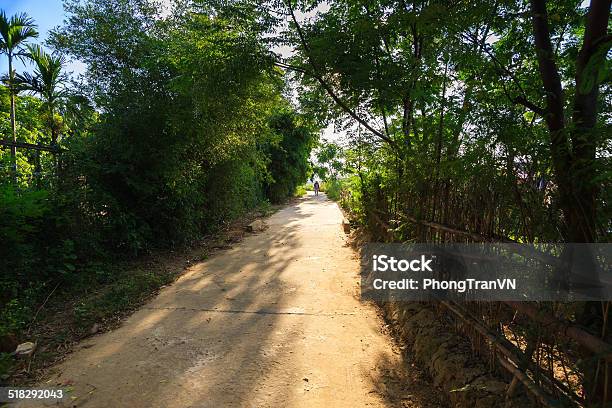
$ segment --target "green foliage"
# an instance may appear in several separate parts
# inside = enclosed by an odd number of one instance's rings
[[[341,160],[343,152],[340,146],[334,143],[330,143],[323,141],[318,147],[316,151],[316,158],[317,163],[314,168],[314,173],[324,180],[333,180],[338,178],[343,173],[344,165]]]
[[[13,363],[13,358],[11,354],[9,353],[0,352],[0,376],[2,376],[6,375],[9,371]]]
[[[32,19],[25,13],[16,14],[10,17],[7,16],[4,10],[0,10],[0,52],[9,54],[12,56],[19,56],[22,50],[21,48],[27,40],[38,36],[35,25]]]
[[[325,182],[320,183],[320,191],[325,192],[327,197],[335,201],[339,201],[341,197],[342,185],[341,181],[336,179],[332,179],[332,180]]]
[[[15,295],[22,285],[27,285],[29,278],[29,270],[39,266],[43,254],[39,253],[38,248],[46,239],[41,236],[44,232],[44,220],[50,213],[51,207],[48,201],[48,193],[44,190],[23,192],[20,196],[16,194],[12,186],[0,186],[0,199],[2,204],[0,208],[0,239],[3,244],[0,248],[0,256],[3,260],[3,267],[12,272],[11,276],[1,275],[0,280],[4,294],[9,293]]]
[[[275,143],[269,146],[270,162],[268,166],[270,177],[266,191],[269,199],[274,202],[278,202],[287,197],[292,196],[298,187],[305,182],[310,172],[310,166],[308,160],[311,149],[316,140],[312,128],[305,123],[303,118],[288,110],[284,110],[275,113],[270,120],[270,126],[275,133]]]
[[[41,46],[37,45],[28,45],[27,49],[28,51],[27,55],[36,65],[34,75],[29,73],[17,74],[14,79],[14,85],[17,90],[22,91],[27,91],[39,95],[43,102],[44,114],[45,122],[51,136],[51,142],[55,145],[63,126],[63,118],[57,114],[67,96],[67,92],[63,87],[64,82],[67,80],[67,76],[62,71],[65,61],[64,57],[60,55],[49,54],[43,50]]]
[[[307,194],[307,190],[305,185],[298,185],[296,189],[294,195],[296,197],[302,197],[306,195]]]

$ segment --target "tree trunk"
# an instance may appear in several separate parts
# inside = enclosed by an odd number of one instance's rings
[[[572,126],[567,130],[563,114],[563,93],[550,39],[546,6],[546,0],[531,0],[533,27],[540,73],[546,94],[547,110],[545,118],[551,135],[551,154],[559,190],[560,202],[566,223],[565,242],[588,243],[597,241],[596,224],[596,201],[598,191],[596,181],[595,158],[597,139],[594,129],[596,124],[598,90],[596,61],[591,60],[602,52],[602,47],[609,47],[610,37],[606,34],[612,0],[592,0],[587,17],[582,47],[576,61],[575,95],[573,105]],[[602,361],[603,370],[591,351],[584,350],[583,385],[585,396],[589,403],[600,403],[612,390],[611,385],[602,373],[610,368],[610,362]],[[598,279],[593,256],[583,250],[574,250],[568,247],[562,255],[565,259],[572,260],[588,273],[595,273],[587,278],[592,282]],[[580,323],[593,322],[590,328],[605,336],[603,324],[604,318],[600,302],[586,302],[582,315],[579,319]]]
[[[409,94],[404,96],[402,100],[403,109],[402,120],[402,131],[404,138],[404,142],[406,146],[410,146],[410,127],[413,115],[413,103],[411,98]]]
[[[597,69],[591,69],[598,53],[602,53],[602,48],[609,49],[610,39],[607,35],[608,22],[612,0],[593,0],[589,9],[582,47],[576,61],[576,74],[575,81],[576,89],[573,108],[571,137],[573,158],[572,171],[574,177],[573,190],[575,199],[572,206],[571,222],[569,226],[568,236],[572,242],[595,242],[597,237],[596,212],[596,200],[598,193],[596,180],[595,157],[598,138],[594,130],[597,117],[597,101],[599,93],[599,85],[597,81]]]
[[[16,134],[15,103],[15,96],[13,84],[14,82],[14,74],[12,64],[12,55],[9,51],[8,58],[9,80],[10,108],[10,118],[12,134],[12,141],[16,143]],[[16,185],[18,181],[17,169],[16,146],[12,145],[11,148],[11,157],[13,178]]]
[[[543,83],[546,100],[546,113],[545,118],[550,134],[550,145],[552,161],[559,193],[560,204],[565,218],[567,229],[571,229],[570,225],[575,222],[572,208],[573,184],[570,170],[571,166],[571,150],[565,124],[563,91],[559,74],[554,58],[554,53],[551,42],[546,5],[546,0],[531,0],[532,20],[540,77]],[[566,240],[570,237],[566,233]]]
[[[596,204],[599,191],[596,181],[597,177],[596,165],[596,149],[599,135],[594,131],[597,119],[597,101],[599,93],[599,85],[597,81],[598,70],[592,68],[600,63],[594,59],[601,53],[605,55],[610,46],[610,38],[607,33],[607,28],[612,0],[592,0],[587,17],[583,42],[576,61],[575,92],[573,106],[571,138],[572,144],[573,161],[572,165],[574,201],[571,210],[571,221],[568,226],[568,237],[573,242],[597,242],[597,223]],[[599,370],[595,362],[586,366],[584,386],[586,397],[591,402],[603,401],[612,391],[612,385],[603,373],[608,371],[612,366],[608,361],[602,361]],[[580,318],[581,323],[588,326],[599,334],[609,337],[609,329],[604,326],[605,317],[601,302],[587,302]],[[579,264],[588,265],[596,262],[592,256],[587,256],[581,251],[575,255]]]
[[[531,0],[533,27],[540,73],[546,95],[547,109],[546,120],[551,136],[551,152],[561,204],[566,224],[565,238],[567,242],[595,242],[597,237],[596,228],[596,203],[597,193],[595,165],[595,153],[597,138],[593,132],[596,122],[599,87],[596,81],[597,70],[587,69],[592,59],[610,40],[607,31],[611,0],[593,0],[589,9],[582,48],[576,60],[576,89],[571,130],[567,130],[563,110],[563,93],[551,43],[546,6],[546,0]]]

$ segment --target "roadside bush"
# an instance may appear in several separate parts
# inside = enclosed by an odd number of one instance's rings
[[[321,191],[326,193],[327,197],[335,201],[339,201],[341,197],[342,188],[343,188],[341,180],[332,179],[321,183]]]
[[[269,148],[270,161],[268,168],[270,173],[269,182],[266,189],[268,198],[273,202],[280,202],[285,198],[293,195],[298,187],[306,181],[310,168],[308,160],[310,152],[316,140],[312,128],[305,123],[303,118],[290,110],[285,109],[272,115],[270,119],[270,126],[275,133],[275,137]]]
[[[294,196],[297,197],[301,197],[307,194],[307,190],[305,185],[301,185],[297,187]]]

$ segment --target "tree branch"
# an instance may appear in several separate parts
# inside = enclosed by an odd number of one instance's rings
[[[551,44],[546,5],[546,0],[531,0],[533,30],[535,39],[536,51],[540,73],[546,95],[547,107],[548,116],[545,117],[550,131],[555,132],[562,130],[565,126],[565,121],[563,109],[563,91],[560,76],[554,58],[554,51]]]
[[[508,96],[511,102],[515,104],[519,104],[529,109],[535,113],[543,117],[545,117],[546,113],[545,109],[540,107],[529,101],[525,98],[523,96],[519,96],[514,98],[512,98]]]
[[[275,65],[281,68],[298,72],[307,75],[314,77],[313,73],[303,68],[288,64],[281,61],[275,61],[274,64]]]
[[[331,86],[327,83],[319,72],[315,63],[310,53],[310,49],[307,43],[301,27],[298,22],[291,4],[291,0],[287,0],[287,5],[294,24],[295,24],[298,35],[302,46],[310,64],[313,70],[312,75],[326,91],[331,98],[335,101],[337,105],[359,123],[372,133],[392,146],[397,147],[396,143],[390,138],[383,133],[373,128],[367,121],[363,119],[339,97]]]
[[[493,62],[499,71],[509,77],[516,86],[521,94],[519,97],[512,97],[502,82],[502,87],[508,99],[513,103],[522,105],[533,111],[535,113],[543,117],[547,115],[548,111],[531,102],[527,99],[526,93],[519,81],[509,68],[502,64],[494,53],[491,52],[487,47],[485,42],[479,42],[478,38],[471,35],[464,35],[464,37],[473,42],[475,46],[478,46],[479,50],[485,52]]]

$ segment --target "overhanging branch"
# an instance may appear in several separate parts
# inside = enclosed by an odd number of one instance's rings
[[[310,49],[307,43],[301,27],[298,22],[291,4],[291,0],[287,0],[287,4],[292,20],[295,25],[302,46],[312,68],[312,77],[316,79],[338,106],[361,125],[378,137],[392,146],[397,147],[396,143],[390,138],[381,132],[372,127],[367,121],[362,118],[339,97],[333,88],[329,85],[318,71],[317,67],[310,53]]]
[[[535,113],[543,117],[547,116],[547,110],[528,100],[525,91],[521,85],[520,82],[508,67],[501,63],[495,54],[490,51],[485,43],[480,43],[478,49],[484,51],[485,53],[491,60],[499,72],[510,78],[516,86],[521,94],[519,97],[512,97],[506,88],[504,84],[501,85],[508,99],[514,104],[519,104],[529,109]],[[471,34],[463,34],[463,37],[477,45],[479,44],[478,38],[474,38]]]

